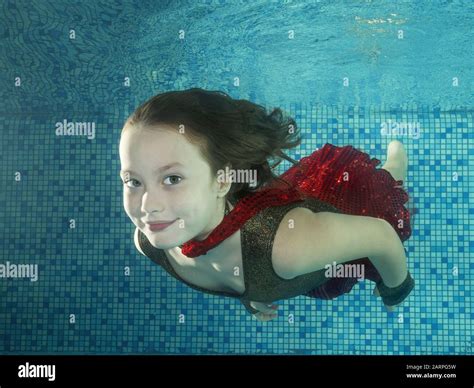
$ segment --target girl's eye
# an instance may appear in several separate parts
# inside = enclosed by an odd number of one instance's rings
[[[131,188],[135,188],[137,186],[131,186],[127,184],[130,182],[136,182],[140,183],[135,179],[127,179],[129,180],[124,180],[123,182],[127,187]]]
[[[167,182],[165,181],[171,178],[180,178],[178,179],[182,180],[182,178],[176,175],[173,175],[166,177],[164,181]],[[173,185],[179,183],[179,180],[177,183],[175,180],[175,183],[170,184]]]
[[[130,188],[137,188],[140,184],[140,182],[138,180],[129,178],[123,181],[124,185],[125,185]],[[166,177],[164,181],[166,182],[166,180],[171,179],[171,184],[166,184],[169,185],[174,185],[180,182],[182,179],[180,176],[175,175],[171,175],[171,176]],[[132,185],[129,185],[130,182],[132,182]],[[179,179],[179,181],[175,180],[178,179]]]

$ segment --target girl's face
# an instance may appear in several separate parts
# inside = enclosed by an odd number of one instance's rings
[[[224,209],[223,199],[231,186],[218,182],[217,177],[213,177],[209,165],[201,155],[198,146],[188,141],[186,137],[170,126],[159,124],[151,130],[146,128],[127,126],[123,132],[120,141],[121,178],[124,183],[124,208],[131,221],[144,233],[155,248],[170,249],[178,246],[194,238],[202,240],[222,221]],[[151,230],[148,223],[167,222],[174,221],[171,225],[162,230]]]

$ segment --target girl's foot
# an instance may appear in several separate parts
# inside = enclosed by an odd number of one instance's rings
[[[394,140],[389,143],[387,150],[387,162],[381,167],[390,173],[395,180],[402,180],[405,184],[407,173],[408,163],[408,159],[406,151],[403,144],[399,140]],[[396,187],[402,187],[401,185]]]

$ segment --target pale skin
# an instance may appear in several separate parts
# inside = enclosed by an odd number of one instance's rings
[[[405,184],[407,176],[408,163],[408,159],[406,151],[402,143],[396,140],[389,143],[387,153],[387,159],[385,163],[382,168],[388,171],[393,176],[395,180],[403,180],[404,184]],[[373,292],[377,297],[381,297],[377,288],[376,286]],[[389,311],[393,311],[398,305],[394,306],[386,306]]]
[[[162,125],[154,129],[139,127],[125,127],[120,142],[121,177],[124,183],[124,209],[131,220],[147,237],[152,245],[160,249],[172,249],[194,238],[204,240],[221,221],[224,213],[225,197],[231,186],[213,179],[209,165],[200,154],[197,146],[191,143],[173,127]],[[147,221],[162,222],[175,220],[175,223],[160,233],[155,233],[148,228]],[[157,170],[174,162],[181,163],[162,171]]]
[[[364,252],[374,252],[374,256],[367,254],[381,275],[386,285],[390,287],[398,285],[405,279],[407,270],[404,250],[393,228],[383,220],[365,217],[356,217],[323,212],[315,214],[306,209],[295,208],[287,214],[281,224],[285,225],[290,219],[295,225],[293,231],[282,228],[278,230],[275,240],[273,255],[279,256],[283,258],[291,256],[290,252],[299,251],[300,261],[305,264],[299,271],[294,272],[295,266],[292,262],[287,271],[288,279],[323,268],[325,264],[331,262],[330,256],[338,255],[341,263],[355,257],[365,257]],[[408,162],[407,154],[402,143],[398,141],[392,141],[388,146],[386,163],[381,167],[390,173],[394,179],[406,181]],[[305,234],[308,229],[320,236],[323,241],[334,240],[326,245],[329,250],[325,259],[324,256],[324,244],[307,244],[309,260],[303,260],[305,241],[312,237]],[[278,306],[274,304],[269,305],[261,304],[253,306],[260,310],[259,320],[266,321],[273,319],[279,316],[275,312]],[[314,250],[319,252],[319,261],[312,259]],[[398,305],[393,306],[385,306],[388,311],[394,311]],[[335,235],[345,243],[338,245]],[[321,218],[323,227],[318,226],[317,218]],[[379,293],[376,286],[373,293],[379,297]],[[336,254],[334,250],[342,245],[341,250]],[[389,252],[388,256],[383,256],[379,252]],[[365,230],[367,238],[360,238]],[[362,232],[356,233],[351,231],[351,228]],[[377,241],[381,242],[377,250]],[[351,235],[355,241],[350,241]],[[381,226],[376,225],[380,220]],[[344,258],[344,251],[348,255]],[[335,226],[331,229],[330,224]]]
[[[230,182],[220,182],[211,172],[210,167],[201,154],[198,145],[192,143],[172,126],[161,125],[153,129],[142,127],[125,127],[120,142],[121,178],[124,182],[124,207],[127,214],[137,228],[145,234],[152,245],[160,249],[171,250],[194,238],[204,240],[222,220],[226,196],[230,188]],[[383,168],[390,172],[395,179],[405,180],[407,161],[403,145],[392,142],[389,146],[387,160]],[[276,317],[277,304],[268,305],[258,302],[252,302],[252,306],[260,311],[253,316],[258,320],[266,321]],[[223,241],[216,250],[210,250],[206,256],[198,259],[224,263],[225,257],[221,255],[227,241]],[[174,221],[174,224],[159,233],[151,232],[146,221]],[[181,163],[162,171],[156,170],[173,162]]]
[[[323,212],[315,214],[306,209],[296,208],[286,214],[281,224],[285,226],[290,220],[294,225],[293,229],[280,227],[275,238],[273,255],[282,258],[292,257],[291,253],[298,252],[300,268],[295,271],[296,266],[294,261],[289,263],[286,273],[288,279],[324,268],[324,264],[331,262],[331,257],[336,257],[339,264],[356,257],[368,256],[381,275],[384,282],[388,287],[395,287],[405,279],[407,272],[405,253],[402,245],[393,227],[384,220],[368,217],[357,217]],[[393,141],[388,145],[387,159],[382,168],[390,172],[394,179],[406,181],[408,161],[405,149],[402,143],[398,141]],[[253,306],[261,311],[259,319],[266,322],[277,317],[277,305],[258,304]],[[305,242],[311,239],[313,234],[320,236],[320,241],[309,244]],[[393,311],[398,305],[386,307],[388,311]],[[376,286],[373,292],[375,296],[380,296]],[[314,251],[318,252],[318,258],[314,259]],[[280,268],[285,268],[283,263]]]

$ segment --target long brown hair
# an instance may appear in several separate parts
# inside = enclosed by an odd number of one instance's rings
[[[295,120],[285,115],[280,108],[274,108],[269,114],[263,106],[244,100],[235,100],[222,91],[209,91],[198,88],[193,88],[182,91],[171,91],[156,95],[138,107],[127,120],[126,125],[151,127],[160,123],[174,126],[185,125],[184,134],[191,143],[198,144],[202,155],[209,164],[214,177],[220,169],[230,165],[233,170],[256,170],[257,183],[255,187],[246,182],[233,182],[227,196],[229,200],[235,201],[275,180],[285,184],[289,184],[274,174],[272,170],[281,163],[283,158],[295,164],[297,162],[284,154],[281,150],[293,148],[302,142]],[[271,167],[268,159],[277,160]]]

